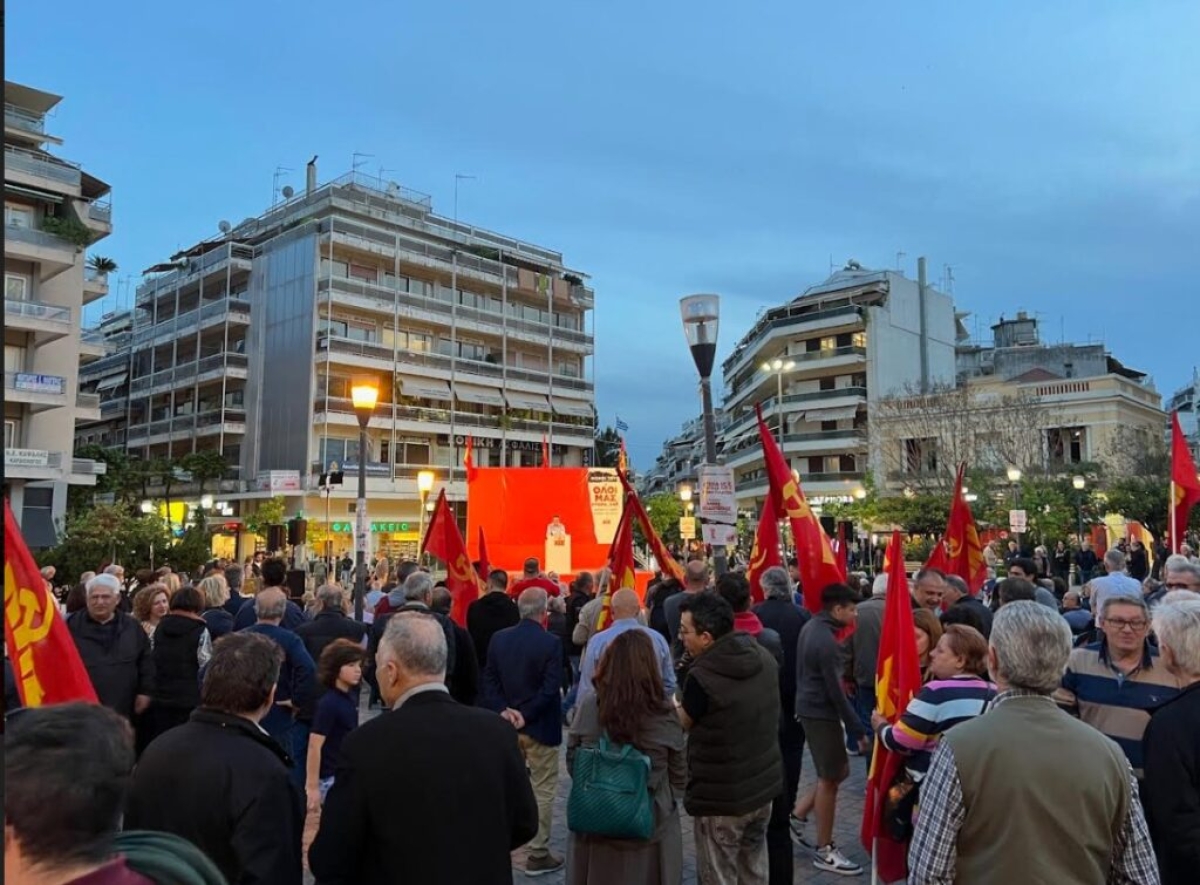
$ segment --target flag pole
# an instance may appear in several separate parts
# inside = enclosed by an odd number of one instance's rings
[[[1181,546],[1177,533],[1176,483],[1172,477],[1169,488],[1169,514],[1170,535],[1171,539],[1170,544],[1171,553],[1179,553]]]
[[[871,881],[872,885],[879,885],[877,858],[878,837],[876,836],[872,841],[871,872]]]

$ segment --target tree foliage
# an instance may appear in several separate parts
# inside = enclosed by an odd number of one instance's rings
[[[172,538],[164,520],[157,514],[143,515],[126,506],[102,504],[83,509],[68,517],[61,542],[56,546],[42,551],[37,558],[40,565],[55,565],[60,578],[74,583],[84,571],[97,571],[103,564],[115,562],[125,566],[127,576],[131,577],[138,569],[149,568],[153,548],[156,566],[169,559]]]
[[[614,427],[609,426],[596,433],[595,440],[595,454],[596,466],[614,468],[618,466],[621,443],[621,437]]]
[[[652,526],[665,543],[674,544],[680,542],[679,520],[683,513],[683,504],[674,494],[663,492],[647,497],[643,503]],[[647,540],[643,537],[639,526],[635,523],[634,529],[636,538],[643,544]]]
[[[190,473],[193,479],[197,484],[199,494],[203,494],[207,483],[218,480],[224,477],[229,468],[228,462],[220,451],[210,449],[190,453],[181,457],[178,462],[178,467]]]
[[[266,501],[260,501],[255,511],[244,518],[247,531],[266,539],[267,527],[273,525],[283,525],[285,508],[285,498],[281,495],[277,495]]]

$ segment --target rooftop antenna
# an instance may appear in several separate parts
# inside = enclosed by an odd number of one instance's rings
[[[833,257],[831,252],[829,255],[829,275],[831,276],[835,273],[835,269]]]
[[[896,251],[896,270],[902,272],[903,270],[902,259],[907,256],[907,253],[903,251]]]
[[[352,155],[352,173],[356,173],[359,168],[364,165],[366,160],[374,158],[374,154],[368,153],[354,152]]]
[[[276,167],[273,177],[273,187],[271,203],[272,208],[278,200],[279,190],[279,180],[294,170],[280,165]]]
[[[378,175],[381,186],[383,186],[384,182],[384,174],[387,172],[398,171],[398,169],[392,168],[388,168],[381,165],[378,168]]]
[[[954,282],[953,265],[948,264],[944,264],[944,274],[945,278],[944,291],[948,294],[952,295],[954,291]]]

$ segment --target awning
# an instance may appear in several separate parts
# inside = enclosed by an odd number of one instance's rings
[[[504,394],[509,406],[516,409],[525,409],[544,412],[550,412],[550,405],[547,397],[539,394],[508,390]]]
[[[805,413],[805,420],[811,422],[832,421],[852,419],[856,414],[858,410],[858,405],[833,408],[817,409],[807,409]]]
[[[403,394],[410,397],[448,401],[452,400],[451,388],[447,382],[435,379],[421,378],[410,376],[401,376],[401,383]]]
[[[4,187],[4,191],[8,193],[20,195],[51,203],[58,204],[63,203],[63,198],[61,195],[39,189],[19,186],[5,181]]]
[[[455,383],[454,394],[459,401],[499,407],[502,408],[506,405],[504,397],[500,390]]]
[[[124,385],[128,377],[127,373],[120,373],[118,374],[109,376],[102,379],[96,387],[97,391],[113,389]]]
[[[592,404],[586,402],[555,397],[552,401],[552,406],[554,413],[576,417],[590,418],[594,417],[594,410]]]

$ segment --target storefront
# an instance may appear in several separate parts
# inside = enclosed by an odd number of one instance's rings
[[[386,556],[393,562],[416,559],[420,541],[420,525],[406,521],[371,521],[371,556]],[[353,521],[335,521],[330,524],[327,532],[325,522],[309,522],[310,540],[316,552],[324,551],[324,544],[328,539],[333,541],[333,555],[337,557],[347,554],[353,557]]]

